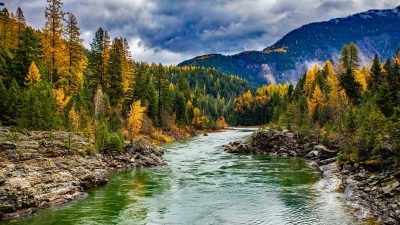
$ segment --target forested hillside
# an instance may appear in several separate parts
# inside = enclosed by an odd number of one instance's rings
[[[247,51],[229,56],[215,54],[200,56],[183,62],[179,65],[186,65],[212,67],[227,73],[238,75],[250,81],[253,86],[260,86],[267,83],[272,84],[289,82],[295,84],[306,70],[309,64],[315,62],[323,62],[328,59],[332,61],[338,58],[342,46],[351,42],[356,43],[359,48],[361,56],[365,62],[376,53],[383,58],[393,57],[400,42],[400,7],[384,10],[370,10],[366,12],[356,14],[343,18],[338,18],[323,22],[318,22],[305,25],[288,33],[274,44],[266,48],[262,51]]]
[[[233,98],[245,92],[249,87],[248,82],[237,77],[229,76],[213,69],[204,69],[193,67],[185,67],[165,66],[134,61],[129,49],[128,41],[123,37],[111,37],[106,30],[98,28],[88,50],[84,48],[77,19],[72,12],[63,12],[61,0],[48,0],[44,15],[46,22],[43,30],[37,30],[29,26],[20,7],[15,14],[4,9],[0,15],[0,125],[35,130],[66,130],[80,132],[95,141],[99,148],[106,146],[120,147],[123,139],[129,140],[145,137],[153,140],[166,141],[170,139],[169,134],[184,132],[188,133],[192,129],[218,129],[227,126],[226,117],[228,121],[235,121],[231,116],[234,104]]]
[[[338,65],[333,65],[328,59],[321,69],[316,65],[305,73],[294,89],[290,85],[277,86],[269,85],[258,89],[256,93],[248,92],[236,100],[235,111],[240,114],[251,115],[269,123],[273,126],[285,127],[293,131],[297,136],[315,139],[317,142],[343,149],[339,158],[342,162],[358,165],[362,164],[373,170],[378,169],[389,168],[399,163],[400,151],[400,51],[398,51],[397,57],[381,62],[379,57],[375,55],[368,67],[360,67],[360,60],[357,46],[352,43],[343,47]],[[240,121],[245,124],[251,124],[256,121],[246,117]]]

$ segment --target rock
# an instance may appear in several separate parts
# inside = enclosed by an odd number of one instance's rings
[[[204,133],[204,136],[208,136],[208,134],[206,133]]]
[[[4,142],[0,142],[0,150],[12,150],[17,148],[17,147],[16,143],[9,141],[2,141]]]
[[[393,191],[398,187],[400,186],[400,182],[396,180],[396,181],[392,183],[387,185],[388,186],[383,187],[382,189],[385,194],[387,194]]]
[[[314,151],[310,151],[306,156],[306,158],[311,159],[318,157],[319,153],[317,150],[312,150]]]
[[[333,158],[329,158],[324,160],[319,160],[318,163],[320,165],[324,165],[338,161],[337,160],[337,158],[335,157],[331,157]]]
[[[233,142],[225,146],[225,151],[232,153],[257,154],[263,154],[283,156],[300,156],[305,155],[295,139],[293,134],[286,130],[282,131],[278,131],[270,128],[265,128],[255,132],[251,139],[247,141],[239,141]]]
[[[327,148],[326,146],[322,145],[317,145],[313,147],[314,151],[318,151],[318,155],[319,159],[325,159],[333,157],[337,154],[337,151],[334,151]]]

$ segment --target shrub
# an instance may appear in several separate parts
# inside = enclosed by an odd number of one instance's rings
[[[114,151],[122,152],[123,150],[124,145],[124,141],[122,137],[117,133],[113,133],[111,134],[106,146],[107,149]]]

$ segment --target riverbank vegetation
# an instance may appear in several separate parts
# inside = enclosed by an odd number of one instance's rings
[[[338,61],[333,63],[327,60],[321,68],[316,65],[303,76],[295,87],[290,85],[266,86],[260,88],[254,93],[249,92],[236,99],[235,109],[236,113],[251,114],[258,120],[242,119],[244,124],[251,124],[258,121],[270,123],[274,126],[285,127],[291,130],[299,137],[312,137],[319,142],[342,149],[339,160],[356,166],[364,166],[373,170],[381,170],[399,166],[400,158],[400,51],[397,56],[382,63],[376,54],[368,66],[361,67],[357,46],[352,42],[349,46],[344,46]]]
[[[106,145],[119,146],[123,139],[130,140],[137,139],[142,137],[159,141],[169,141],[177,137],[188,135],[195,129],[222,129],[235,120],[231,116],[234,109],[234,98],[243,93],[249,88],[248,82],[237,77],[229,76],[216,70],[191,67],[166,66],[134,61],[129,48],[129,41],[122,37],[111,38],[106,30],[99,28],[96,32],[88,50],[84,47],[77,18],[70,12],[63,12],[61,0],[48,0],[44,15],[46,19],[43,30],[36,30],[28,25],[20,7],[14,15],[5,8],[0,15],[0,125],[33,130],[64,130],[80,132],[96,142],[97,147],[102,150]]]

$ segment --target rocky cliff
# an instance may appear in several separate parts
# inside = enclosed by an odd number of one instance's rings
[[[12,131],[8,128],[0,127],[0,219],[8,219],[32,214],[38,209],[64,203],[74,199],[85,197],[88,189],[107,183],[107,175],[110,170],[118,168],[131,168],[156,166],[165,164],[162,158],[163,150],[145,141],[140,141],[134,144],[126,144],[122,152],[108,151],[102,155],[93,153],[95,148],[93,143],[78,134],[66,132],[32,132]]]

